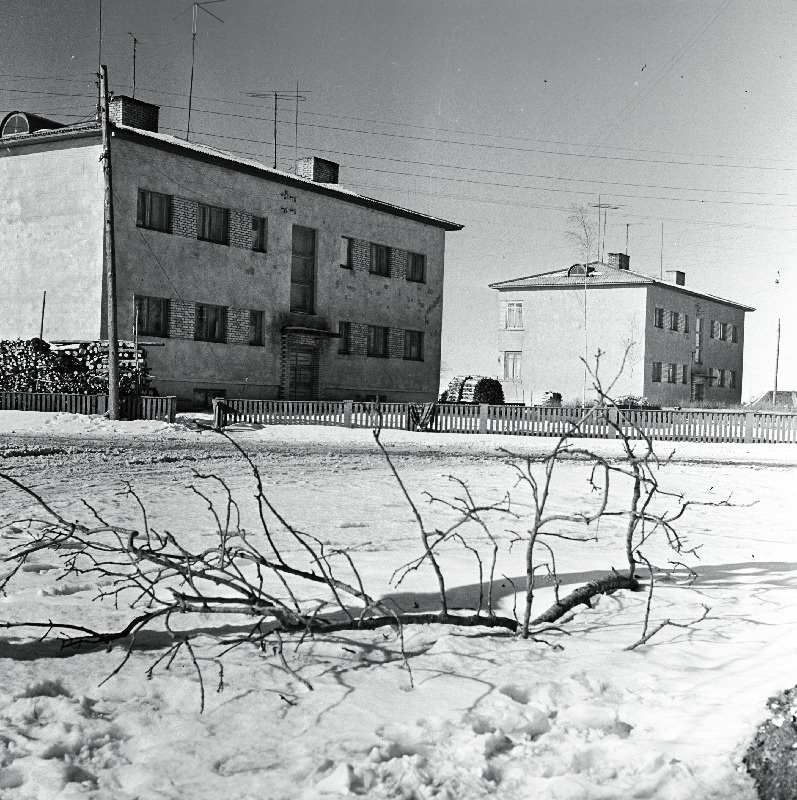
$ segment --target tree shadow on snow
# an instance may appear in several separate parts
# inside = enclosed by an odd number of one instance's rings
[[[673,573],[659,571],[655,572],[658,585],[711,588],[762,585],[769,587],[797,587],[797,562],[763,561],[752,560],[744,562],[711,565],[699,563],[691,566],[698,577],[693,581],[688,580],[689,576],[683,569]],[[440,609],[439,592],[414,592],[405,590],[385,593],[380,600],[407,612],[425,612]],[[476,583],[463,586],[447,587],[446,594],[447,602],[451,608],[477,608],[481,589],[482,607],[486,609],[487,595],[487,582],[480,586]],[[558,574],[560,594],[566,594],[570,587],[580,586],[606,577],[611,571],[611,568]],[[508,578],[502,576],[494,580],[492,588],[493,603],[496,608],[501,601],[525,590],[525,574]],[[539,574],[535,583],[539,591],[553,588],[553,580]],[[644,566],[639,572],[640,579],[644,584],[649,574]]]

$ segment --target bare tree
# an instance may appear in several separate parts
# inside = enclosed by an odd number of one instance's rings
[[[531,494],[532,515],[522,512],[509,493],[498,502],[480,503],[466,482],[453,477],[456,493],[454,499],[427,497],[433,506],[444,506],[454,519],[441,529],[429,524],[404,482],[377,430],[373,438],[413,514],[420,552],[392,574],[389,583],[396,587],[425,564],[431,568],[437,585],[437,601],[432,611],[401,608],[394,598],[381,598],[368,591],[352,551],[329,546],[322,537],[295,527],[268,498],[258,466],[233,438],[221,433],[241,455],[254,480],[258,524],[250,531],[243,526],[239,507],[223,478],[195,471],[191,491],[204,500],[217,533],[212,546],[198,548],[167,531],[159,531],[147,515],[145,503],[130,485],[125,492],[138,510],[141,524],[128,528],[104,519],[87,500],[84,520],[67,519],[43,497],[10,475],[0,473],[1,478],[35,501],[41,513],[27,520],[28,542],[14,546],[3,560],[13,567],[0,584],[0,593],[31,558],[45,551],[59,560],[65,574],[97,581],[97,598],[129,610],[125,623],[107,632],[90,628],[79,618],[65,621],[33,620],[0,623],[0,627],[26,627],[60,635],[64,647],[126,645],[125,655],[113,675],[127,663],[142,631],[160,626],[172,642],[149,668],[149,673],[183,653],[197,670],[204,704],[204,681],[191,635],[174,629],[173,620],[180,614],[244,615],[253,621],[245,636],[215,635],[222,652],[214,658],[223,685],[222,655],[245,644],[272,655],[278,666],[300,680],[285,655],[284,644],[289,639],[298,643],[307,637],[391,627],[403,651],[404,627],[418,623],[502,629],[533,639],[575,607],[602,593],[638,588],[638,565],[647,566],[651,579],[643,633],[638,647],[671,621],[648,633],[654,569],[641,550],[654,534],[663,537],[680,559],[691,551],[674,526],[692,503],[661,488],[656,472],[660,464],[647,433],[631,425],[598,380],[597,369],[591,374],[601,403],[583,411],[545,456],[514,457],[519,490]],[[614,517],[625,521],[626,571],[608,570],[606,576],[560,598],[553,543],[557,539],[591,540],[596,522]],[[498,613],[494,596],[498,554],[505,532],[525,542],[525,601],[522,619]],[[444,557],[446,548],[463,548],[473,556],[478,573],[479,601],[467,609],[450,609]],[[583,510],[551,510],[551,492],[564,460],[577,458],[589,464],[589,501]],[[598,422],[613,430],[622,451],[614,460],[573,442]],[[535,617],[531,611],[542,568],[555,586],[555,604]],[[631,493],[625,505],[610,504],[610,484],[619,475],[631,481]],[[583,527],[583,533],[562,532],[561,522]],[[653,500],[671,500],[669,511]]]

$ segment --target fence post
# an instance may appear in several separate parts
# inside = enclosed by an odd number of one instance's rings
[[[488,425],[489,405],[485,403],[481,403],[479,409],[479,424],[478,431],[480,434],[484,434],[488,433]]]
[[[213,428],[218,431],[222,430],[226,424],[226,415],[224,412],[224,398],[212,398],[213,414]]]
[[[609,426],[610,436],[614,438],[621,438],[620,423],[620,413],[619,409],[613,406],[607,408],[609,422],[614,424]]]
[[[754,422],[755,412],[747,411],[744,415],[745,418],[744,423],[744,442],[747,443],[753,442],[754,436]]]
[[[352,428],[353,424],[353,400],[345,400],[344,403],[343,422],[343,426],[347,428]]]

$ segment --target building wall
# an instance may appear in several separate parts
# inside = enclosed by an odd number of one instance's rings
[[[692,379],[704,385],[704,402],[709,405],[720,406],[739,403],[741,399],[744,335],[744,311],[734,306],[691,295],[679,289],[650,284],[647,289],[645,373],[644,394],[653,402],[664,405],[681,405],[692,401]],[[688,382],[668,383],[665,376],[660,382],[653,381],[653,366],[656,362],[664,364],[672,363],[688,366]],[[738,342],[713,338],[710,334],[712,321],[736,325]],[[709,380],[711,369],[735,372],[735,388],[717,385],[716,374],[713,380]],[[683,320],[679,318],[679,332],[669,330],[668,313],[674,311],[687,316],[689,332],[684,332]],[[698,318],[702,320],[701,351],[702,364],[693,363]],[[664,329],[654,326],[655,311],[657,307],[664,310]]]
[[[102,254],[103,246],[103,179],[100,159],[101,147],[98,136],[20,148],[10,147],[0,150],[0,251],[2,255],[2,290],[0,294],[0,339],[31,338],[40,334],[43,292],[47,292],[43,337],[55,339],[97,339],[101,334],[101,311],[103,292]]]
[[[120,337],[133,336],[135,295],[169,298],[183,317],[167,338],[142,337],[164,346],[147,348],[148,361],[158,390],[190,400],[195,389],[219,389],[231,397],[272,398],[279,394],[284,326],[312,327],[337,332],[339,321],[349,321],[355,326],[377,325],[390,327],[394,344],[404,329],[425,331],[425,361],[403,361],[403,349],[393,346],[390,359],[371,358],[355,348],[350,355],[338,355],[338,339],[325,337],[320,341],[319,396],[331,398],[382,396],[390,400],[432,400],[436,394],[439,376],[444,246],[444,230],[297,188],[293,188],[132,141],[122,135],[114,137],[113,155]],[[242,311],[263,310],[265,345],[197,342],[190,337],[192,321],[186,317],[197,302],[218,305]],[[316,229],[315,315],[290,313],[292,230],[294,224]],[[342,268],[342,236],[394,247],[394,267],[390,278],[373,276],[362,261],[352,269]],[[173,234],[136,227],[138,188],[174,195]],[[197,201],[231,209],[231,245],[198,241],[193,234]],[[267,253],[252,252],[242,237],[248,216],[254,214],[268,219]],[[401,271],[402,251],[425,253],[427,280],[423,285],[406,281]]]
[[[540,403],[545,392],[559,392],[564,401],[582,401],[584,386],[584,287],[575,288],[498,291],[498,345],[497,378],[504,378],[504,354],[508,351],[522,351],[521,379],[517,381],[502,380],[506,400],[535,404]],[[590,367],[594,368],[596,353],[602,352],[598,374],[602,384],[606,386],[617,378],[612,395],[641,395],[644,378],[642,364],[645,312],[645,287],[598,287],[587,289],[587,351]],[[503,330],[502,302],[523,301],[523,331]],[[592,379],[587,377],[587,398],[595,398]]]

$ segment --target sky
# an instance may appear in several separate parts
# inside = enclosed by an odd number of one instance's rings
[[[297,133],[294,102],[280,101],[278,117],[278,167],[291,170],[295,155],[315,154],[339,162],[342,186],[465,225],[464,231],[447,235],[442,359],[447,374],[497,374],[495,294],[491,282],[565,268],[581,257],[567,235],[571,207],[609,204],[601,230],[604,253],[628,250],[632,269],[656,277],[669,270],[685,271],[687,286],[757,308],[747,316],[743,400],[758,397],[774,385],[777,322],[781,320],[779,388],[797,390],[797,266],[797,68],[797,5],[789,0],[627,0],[554,1],[452,0],[227,0],[210,4],[198,12],[190,139],[273,163],[273,100],[248,97],[247,93],[302,90]],[[136,37],[136,97],[161,105],[161,131],[185,136],[191,57],[191,3],[176,0],[5,0],[0,25],[0,113],[21,108],[70,123],[92,115],[96,104],[95,75],[100,56],[108,67],[110,88],[120,94],[133,92],[133,41]]]

